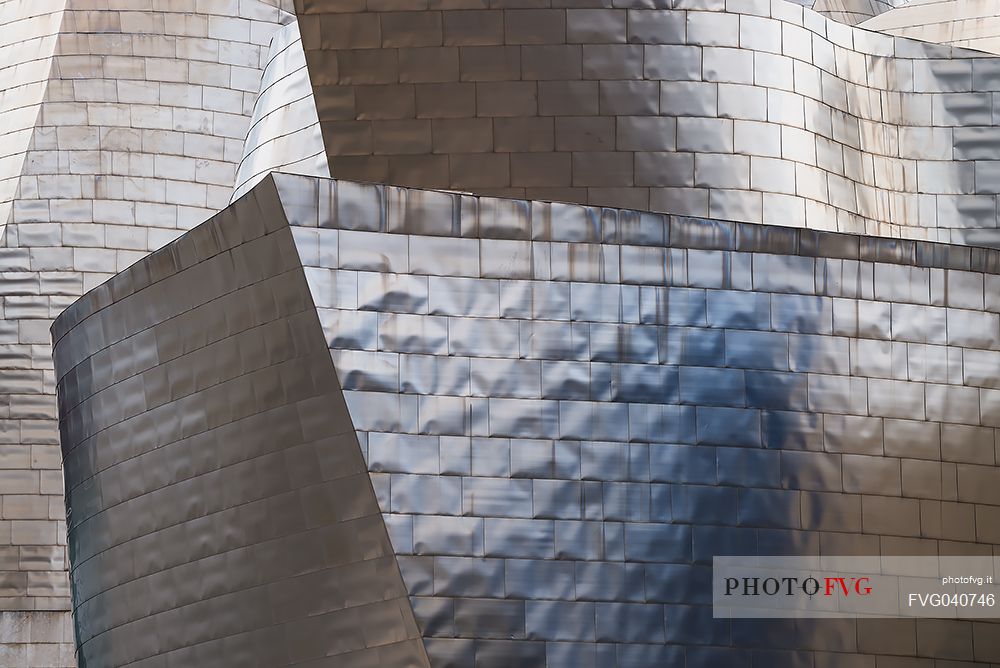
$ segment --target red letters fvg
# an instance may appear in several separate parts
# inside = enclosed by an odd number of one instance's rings
[[[830,596],[838,594],[848,598],[852,593],[861,596],[868,596],[871,592],[871,587],[867,585],[870,579],[866,577],[862,578],[827,577],[825,580],[825,595]]]

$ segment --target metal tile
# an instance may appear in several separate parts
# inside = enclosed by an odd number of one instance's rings
[[[38,457],[3,479],[16,489],[29,473],[56,500],[53,408],[33,399],[55,392],[45,321],[76,297],[225,204],[229,184],[266,164],[363,180],[533,198],[530,202],[281,176],[267,178],[222,214],[72,306],[54,329],[79,607],[81,661],[91,665],[157,662],[162,651],[184,664],[322,662],[341,650],[375,647],[382,663],[448,665],[811,665],[860,652],[913,660],[918,648],[926,660],[984,657],[952,652],[956,634],[906,632],[914,648],[879,647],[861,630],[858,649],[796,628],[785,647],[738,649],[777,634],[716,627],[687,609],[712,554],[952,548],[917,490],[965,504],[995,504],[988,434],[998,422],[991,372],[998,325],[990,288],[996,245],[995,175],[988,163],[991,59],[849,28],[788,3],[690,3],[671,7],[441,9],[400,14],[387,4],[330,13],[323,2],[299,6],[303,53],[261,49],[284,14],[248,3],[208,18],[197,42],[172,33],[201,25],[202,13],[68,11],[29,145],[14,150],[17,194],[0,198],[11,254],[0,257],[7,323],[0,331],[10,395],[0,430]],[[225,577],[250,578],[235,560],[213,572],[190,555],[251,536],[257,546],[307,528],[302,513],[329,522],[334,508],[351,529],[257,554],[276,601],[241,593],[226,614],[194,600]],[[99,52],[107,34],[144,38],[128,48],[167,48],[166,58]],[[353,617],[329,608],[343,582],[376,601]],[[254,624],[255,658],[223,640],[236,622]],[[12,528],[20,535],[57,536],[59,521],[18,518]],[[300,601],[316,601],[309,617],[279,628],[261,609],[292,616]],[[322,557],[346,569],[336,578],[301,577]],[[960,537],[967,523],[953,521],[954,540],[988,549],[989,534]],[[614,205],[720,218],[714,221],[613,210]],[[92,49],[105,80],[87,74],[90,58],[61,52]],[[394,552],[405,576],[386,595]],[[182,588],[160,573],[176,568],[193,574]],[[961,251],[915,237],[975,245]],[[225,371],[251,389],[232,393]],[[329,453],[350,453],[353,469]],[[324,423],[341,425],[322,441]],[[290,500],[261,502],[281,490]],[[218,519],[192,517],[212,507]]]

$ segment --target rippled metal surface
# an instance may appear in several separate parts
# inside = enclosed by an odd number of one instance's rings
[[[0,4],[0,69],[0,166],[0,233],[9,221],[24,165],[24,159],[31,142],[32,132],[45,92],[45,84],[48,78],[50,61],[56,46],[58,29],[67,0],[6,0]]]
[[[1000,661],[992,624],[934,620],[763,622],[711,619],[709,573],[713,554],[988,554],[1000,543],[995,440],[1000,414],[996,385],[1000,359],[1000,252],[590,207],[510,200],[276,175],[217,217],[73,304],[53,326],[72,521],[70,532],[81,638],[97,665],[115,665],[112,657],[196,656],[178,648],[254,626],[272,601],[247,595],[238,605],[207,607],[247,573],[242,550],[272,529],[361,498],[375,533],[387,530],[410,600],[394,609],[414,616],[431,666],[674,666],[920,665],[957,659],[981,667]],[[319,466],[298,468],[298,442],[334,432],[341,435],[306,452],[366,460],[370,481],[320,498],[306,494]],[[240,514],[238,503],[271,496],[298,500],[273,512]],[[285,463],[242,464],[258,446],[287,449]],[[387,598],[381,587],[330,577],[327,586]],[[276,565],[329,553],[318,546],[278,553]],[[206,616],[162,612],[184,604]],[[366,538],[346,531],[342,550]],[[328,601],[330,594],[309,591],[307,601]],[[246,665],[210,653],[218,665]],[[287,415],[269,404],[299,406]]]
[[[897,7],[909,4],[910,0],[793,0],[796,2],[834,20],[851,25],[856,25],[892,10]]]
[[[333,177],[337,178],[644,209],[714,218],[977,245],[1000,245],[997,223],[998,125],[992,109],[1000,60],[844,25],[786,0],[663,3],[629,0],[601,9],[549,4],[403,11],[397,4],[350,10],[333,1],[299,1],[296,6]]]
[[[291,17],[276,0],[233,3],[218,1],[200,3],[196,14],[191,3],[166,2],[154,9],[141,0],[101,3],[9,0],[0,4],[0,125],[6,158],[0,161],[0,174],[13,177],[0,195],[13,208],[0,243],[0,297],[2,301],[0,383],[0,446],[3,461],[0,482],[5,530],[0,533],[4,587],[0,591],[0,608],[19,610],[64,610],[70,607],[65,548],[65,517],[51,354],[47,331],[53,318],[72,300],[227,205],[260,74],[261,60],[270,34]]]
[[[67,571],[65,511],[49,327],[54,317],[73,300],[228,204],[271,33],[293,17],[291,3],[280,0],[123,0],[94,2],[82,0],[1,0],[0,5],[0,225],[4,225],[0,253],[0,611],[0,663],[21,668],[74,666],[71,638],[49,632],[53,622],[41,611],[67,611],[71,606]],[[61,624],[69,627],[68,611]]]
[[[975,49],[995,54],[1000,52],[1000,17],[995,6],[989,3],[972,0],[923,0],[864,22],[864,28],[931,42]]]
[[[329,169],[297,22],[292,22],[276,32],[272,39],[267,63],[264,67],[259,94],[255,103],[250,127],[244,146],[244,154],[236,173],[232,202],[237,199],[273,170],[301,175],[329,177]]]
[[[242,666],[428,666],[427,660],[367,471],[311,300],[305,277],[271,180],[236,205],[91,293],[88,305],[102,303],[103,309],[76,323],[57,342],[72,573],[80,664],[92,668],[128,665]]]

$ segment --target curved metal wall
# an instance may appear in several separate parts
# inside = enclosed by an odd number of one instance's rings
[[[1000,61],[850,27],[783,0],[722,3],[696,0],[676,9],[651,9],[645,0],[633,0],[609,9],[568,9],[548,1],[521,8],[350,11],[334,2],[298,2],[296,6],[333,177],[635,208],[734,220],[984,245],[1000,245],[996,224],[998,128],[992,110]]]
[[[147,0],[124,0],[110,4],[68,0],[59,3],[9,0],[0,4],[0,134],[3,138],[0,176],[14,175],[0,186],[0,203],[11,197],[10,184],[15,184],[9,222],[0,205],[0,223],[7,223],[0,247],[0,430],[2,519],[0,608],[16,610],[66,610],[70,607],[65,540],[65,514],[49,330],[53,317],[79,296],[228,204],[271,34],[292,17],[277,0],[183,2],[150,4]]]
[[[56,343],[77,638],[81,666],[395,666],[410,668],[428,665],[398,569],[289,230],[270,180],[231,208],[89,294],[61,315]]]
[[[51,61],[66,0],[4,0],[0,5],[0,71],[0,169],[0,233],[9,220],[23,167],[25,155],[29,146],[50,71]]]
[[[996,54],[1000,52],[1000,17],[992,4],[967,0],[926,0],[896,10],[865,22],[863,28],[931,42],[974,49]]]
[[[272,171],[278,171],[309,176],[329,177],[329,170],[310,80],[308,75],[297,22],[292,22],[278,31],[272,39],[267,63],[264,67],[259,94],[255,103],[251,123],[244,146],[244,152],[236,173],[232,202],[237,199]]]
[[[834,20],[851,25],[857,25],[873,17],[878,16],[895,8],[909,4],[909,0],[793,0],[798,3]]]
[[[181,646],[253,621],[263,601],[216,607],[210,623],[183,625],[190,616],[149,613],[219,591],[207,554],[239,549],[243,515],[237,515],[231,545],[210,540],[230,525],[217,491],[269,489],[269,467],[229,467],[225,486],[194,478],[242,450],[220,423],[255,412],[244,381],[214,385],[249,364],[270,365],[288,357],[290,345],[258,345],[246,356],[231,333],[269,320],[281,330],[304,308],[317,313],[432,666],[923,666],[964,660],[970,668],[1000,661],[993,623],[939,620],[713,621],[708,577],[713,554],[990,554],[1000,542],[996,431],[1000,424],[1000,251],[705,220],[602,208],[489,198],[278,175],[266,180],[224,214],[80,300],[54,324],[72,525],[74,580],[86,625],[132,624],[97,656],[157,656],[156,637]],[[325,378],[330,394],[288,418],[293,435],[343,410],[306,328],[310,372],[253,377],[254,397],[286,397],[300,380]],[[312,296],[254,287],[265,275],[302,276]],[[142,588],[144,576],[188,561],[191,569],[160,587]],[[232,289],[217,309],[193,306]],[[219,260],[191,266],[211,248]],[[219,524],[196,525],[214,509]]]

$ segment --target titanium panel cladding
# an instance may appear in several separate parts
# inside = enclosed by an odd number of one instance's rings
[[[600,9],[569,2],[439,4],[346,6],[332,0],[298,1],[296,7],[332,175],[338,178],[650,210],[703,217],[979,245],[1000,245],[997,228],[996,127],[993,104],[1000,61],[974,53],[854,28],[784,0],[663,3],[627,0]],[[966,143],[972,132],[980,142]]]
[[[146,0],[124,0],[112,3],[77,0],[8,0],[0,3],[0,147],[0,349],[0,449],[2,453],[0,543],[0,610],[68,610],[70,606],[66,555],[65,516],[49,330],[53,318],[76,298],[228,204],[271,32],[294,17],[275,0],[161,2],[154,7]],[[21,665],[58,665],[41,657],[24,656]]]
[[[129,665],[228,666],[429,666],[372,487],[273,183],[269,180],[231,208],[93,292],[65,314],[55,350],[58,361],[75,620],[80,664],[92,668]]]
[[[77,616],[78,632],[98,656],[159,656],[148,635],[124,631],[163,623],[175,648],[195,646],[204,630],[254,624],[263,599],[206,609],[201,626],[129,603],[116,579],[134,576],[112,566],[125,553],[154,578],[186,563],[184,582],[210,587],[214,553],[228,547],[194,531],[209,516],[216,535],[252,535],[221,501],[222,489],[271,490],[270,469],[221,464],[248,448],[220,423],[260,413],[257,401],[297,398],[301,382],[322,384],[286,425],[292,436],[326,423],[343,436],[330,449],[365,457],[371,486],[362,485],[373,532],[387,530],[386,569],[403,574],[390,591],[405,627],[406,660],[439,666],[675,666],[921,665],[955,659],[983,667],[999,661],[993,623],[950,620],[713,620],[709,564],[714,554],[989,554],[1000,542],[997,535],[996,382],[1000,350],[1000,251],[567,205],[273,175],[220,216],[76,302],[54,325],[70,505],[74,588],[108,605]],[[182,494],[166,476],[192,476],[201,461],[231,482]],[[295,342],[236,346],[236,332],[264,326],[263,317]],[[194,610],[209,590],[152,588],[169,608],[182,590]],[[289,469],[277,491],[297,494],[307,515],[314,508]],[[272,369],[300,361],[302,370],[270,381]],[[121,542],[124,550],[102,562],[97,547]],[[140,470],[138,462],[162,449],[163,464]],[[121,635],[105,646],[90,625]],[[202,306],[215,292],[232,295],[210,310]],[[358,581],[356,595],[387,596]],[[170,515],[189,530],[172,534]],[[279,291],[278,276],[300,287]],[[113,352],[122,365],[99,363]],[[166,405],[174,418],[159,428]]]
[[[837,21],[851,25],[856,25],[900,6],[905,6],[909,4],[909,0],[796,0],[797,3],[802,5]]]
[[[938,0],[915,3],[866,21],[863,28],[931,42],[974,49],[991,53],[1000,53],[1000,18],[996,14],[995,7],[966,0]]]
[[[278,30],[272,38],[269,51],[244,148],[244,153],[235,176],[235,183],[231,200],[235,200],[272,171],[278,171],[313,176],[329,177],[329,169],[304,56],[297,22],[292,22]]]

